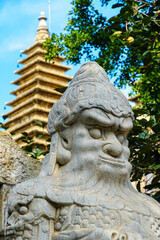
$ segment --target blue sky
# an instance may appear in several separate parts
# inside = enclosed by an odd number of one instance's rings
[[[38,26],[38,17],[43,10],[48,18],[48,0],[0,0],[0,68],[1,72],[0,79],[0,122],[3,122],[1,115],[9,112],[12,108],[4,104],[7,102],[9,102],[15,98],[15,96],[10,94],[11,91],[15,90],[18,86],[11,84],[10,82],[20,77],[13,72],[17,70],[23,66],[21,64],[18,69],[17,62],[24,56],[20,57],[20,51],[25,49],[34,44],[34,39],[36,35],[36,31]],[[50,0],[51,4],[51,32],[57,33],[62,32],[67,22],[68,17],[67,14],[71,7],[70,0]],[[72,77],[79,67],[80,66],[74,66],[72,70],[67,72],[67,76],[68,75]],[[109,18],[113,14],[112,11],[105,8],[102,9]],[[95,0],[97,6],[100,0]]]

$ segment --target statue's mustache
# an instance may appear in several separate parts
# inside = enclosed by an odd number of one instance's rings
[[[114,166],[125,167],[126,166],[125,161],[125,160],[118,158],[117,159],[109,157],[104,157],[100,155],[98,159],[103,162],[108,163]]]

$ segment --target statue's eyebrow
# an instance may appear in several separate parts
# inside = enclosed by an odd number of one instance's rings
[[[95,125],[108,126],[108,127],[113,125],[114,123],[114,118],[110,116],[109,115],[102,112],[100,113],[102,114],[100,114],[94,110],[88,110],[90,111],[85,110],[84,112],[83,110],[81,117],[82,115],[82,122],[86,124],[87,125]]]

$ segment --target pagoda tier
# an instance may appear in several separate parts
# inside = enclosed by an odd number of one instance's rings
[[[53,104],[63,95],[54,89],[59,88],[68,87],[68,82],[72,80],[72,78],[65,75],[65,72],[72,68],[61,64],[66,59],[62,57],[57,57],[51,62],[47,62],[45,59],[45,52],[43,49],[43,42],[49,35],[48,31],[47,26],[44,20],[46,20],[44,13],[41,13],[39,26],[37,32],[36,43],[21,53],[26,54],[26,57],[18,63],[23,64],[23,67],[15,72],[15,73],[20,75],[20,77],[11,83],[18,85],[17,89],[10,93],[17,97],[12,101],[6,104],[13,107],[13,109],[5,115],[9,118],[4,124],[8,131],[12,134],[14,139],[18,142],[21,147],[25,144],[20,139],[22,136],[21,132],[27,132],[29,136],[34,137],[34,144],[42,144],[46,146],[50,143],[46,140],[50,137],[49,136],[47,129],[48,114]],[[37,121],[41,122],[43,126],[35,125]],[[43,137],[38,137],[39,135],[43,135]]]

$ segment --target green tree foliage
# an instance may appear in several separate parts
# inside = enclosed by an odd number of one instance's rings
[[[134,109],[136,118],[135,122],[135,126],[129,137],[131,150],[131,161],[133,165],[132,180],[138,181],[137,186],[139,190],[139,183],[143,176],[152,173],[152,182],[145,187],[149,190],[158,190],[154,196],[160,202],[160,193],[158,189],[160,188],[160,147],[159,149],[160,139],[159,133],[160,127],[160,85],[159,81],[160,77],[160,19],[159,0],[152,1],[148,0],[120,0],[114,1],[112,7],[120,12],[109,19],[94,7],[94,0],[72,0],[72,9],[69,13],[69,18],[68,23],[65,29],[65,33],[60,33],[59,35],[53,34],[52,37],[45,42],[44,47],[47,51],[46,58],[49,60],[58,55],[63,54],[71,64],[78,64],[84,56],[87,59],[97,61],[106,71],[111,77],[115,76],[115,83],[118,87],[122,87],[128,84],[133,86],[133,94],[138,94],[139,100],[142,104],[137,108]],[[98,0],[102,3],[102,8],[106,10],[107,16],[107,6],[110,0]]]

